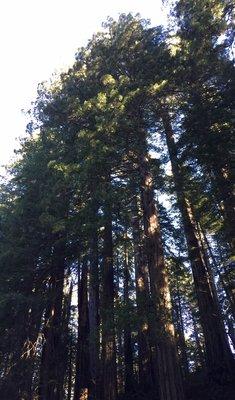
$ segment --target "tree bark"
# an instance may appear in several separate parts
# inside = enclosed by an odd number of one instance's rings
[[[219,277],[221,284],[222,287],[227,297],[229,304],[230,311],[233,317],[233,318],[235,322],[235,294],[231,289],[231,284],[230,284],[225,280],[223,275],[221,272],[220,268],[217,263],[212,250],[211,246],[209,242],[206,234],[202,228],[201,229],[202,233],[205,243],[207,249],[209,253],[209,257],[210,257],[215,270]]]
[[[184,397],[182,386],[182,382],[175,344],[174,329],[172,322],[171,307],[168,279],[163,253],[157,210],[155,205],[153,181],[149,166],[148,157],[146,152],[142,152],[139,157],[139,170],[141,181],[141,193],[145,236],[150,282],[151,293],[154,305],[154,311],[152,316],[156,345],[159,388],[160,400],[182,400]],[[142,151],[146,148],[146,142],[142,142]],[[145,132],[140,132],[143,138],[145,138]]]
[[[223,155],[217,159],[217,163],[213,165],[213,169],[214,177],[218,190],[220,199],[222,200],[223,210],[223,214],[225,225],[225,230],[227,242],[229,243],[232,256],[235,256],[235,196],[233,184],[233,177],[226,164],[221,166],[222,157],[224,159]]]
[[[143,245],[143,236],[141,231],[140,222],[141,215],[140,214],[137,199],[135,194],[132,206],[132,225],[134,249],[135,273],[136,297],[138,321],[138,356],[139,378],[139,383],[144,393],[152,392],[154,387],[154,382],[153,369],[151,361],[151,357],[150,332],[149,333],[150,328],[149,313],[150,295],[148,279],[148,268]]]
[[[67,400],[71,400],[72,398],[72,383],[73,367],[72,368],[73,360],[71,344],[70,345],[69,357],[68,366],[68,372],[67,389]]]
[[[177,325],[178,341],[178,345],[180,350],[180,354],[182,370],[182,374],[185,380],[188,378],[189,372],[189,367],[187,353],[187,348],[185,338],[184,325],[182,311],[181,296],[179,290],[179,285],[177,281],[177,291],[176,295],[177,297],[174,306],[177,319]]]
[[[86,256],[85,256],[82,263],[81,280],[79,285],[78,300],[78,343],[77,354],[76,373],[74,393],[74,400],[88,400],[90,384],[90,371],[89,348],[89,328],[88,305],[88,261]]]
[[[114,281],[113,258],[112,220],[112,214],[110,204],[105,204],[104,219],[103,251],[102,287],[102,308],[101,312],[102,322],[102,373],[103,383],[102,387],[103,395],[103,400],[116,400],[117,396],[117,384],[116,361],[115,325],[114,322]]]
[[[125,389],[125,393],[127,394],[132,392],[134,388],[134,382],[133,359],[133,348],[131,334],[131,328],[127,320],[124,329],[124,353],[125,375],[124,379]],[[131,310],[130,303],[129,295],[130,296],[129,290],[130,280],[129,263],[128,254],[128,242],[127,233],[125,233],[124,240],[124,304],[127,311],[128,316]]]
[[[44,334],[45,341],[43,346],[40,370],[39,399],[42,400],[63,400],[63,385],[64,375],[61,377],[61,368],[63,371],[63,363],[64,351],[62,341],[62,305],[63,299],[64,277],[65,266],[64,253],[65,246],[59,238],[54,246],[51,276],[50,289],[48,296],[48,304],[45,317]]]
[[[206,358],[206,363],[209,373],[213,376],[214,371],[223,369],[230,373],[233,360],[227,339],[217,302],[214,295],[209,274],[208,273],[206,264],[199,241],[196,234],[195,222],[191,205],[185,195],[183,177],[177,154],[177,148],[174,140],[174,136],[169,115],[164,110],[162,116],[163,124],[174,177],[175,187],[179,207],[181,212],[184,230],[187,243],[189,258],[191,263],[196,293],[199,308],[202,327],[205,340]]]
[[[198,332],[198,328],[196,318],[194,314],[194,310],[191,310],[192,319],[193,325],[194,335],[197,348],[197,350],[199,365],[201,367],[203,367],[205,364],[204,348],[201,342]]]
[[[90,400],[95,400],[99,398],[99,378],[99,349],[100,345],[99,338],[99,273],[98,268],[99,264],[98,257],[98,240],[97,229],[95,226],[93,232],[91,233],[90,254],[89,277],[89,323],[90,327],[89,340],[90,367],[91,381],[89,397]]]

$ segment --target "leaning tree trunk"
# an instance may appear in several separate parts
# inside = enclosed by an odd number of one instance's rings
[[[101,311],[102,323],[102,375],[103,385],[102,383],[103,400],[116,400],[117,396],[117,384],[116,361],[115,325],[114,322],[114,281],[113,258],[112,220],[111,206],[107,203],[105,204],[104,223],[103,246],[103,257],[102,280],[102,307]]]
[[[145,238],[149,272],[151,293],[154,305],[154,311],[152,317],[154,328],[154,334],[157,352],[157,362],[158,372],[159,392],[161,400],[182,400],[184,397],[182,386],[182,380],[179,366],[177,356],[174,333],[174,328],[172,323],[171,306],[168,278],[163,254],[157,210],[155,204],[153,184],[153,180],[150,170],[148,157],[146,150],[145,132],[141,130],[140,134],[142,138],[141,152],[138,159],[138,164],[141,182],[141,191]]]
[[[185,195],[183,177],[180,164],[179,165],[177,154],[177,148],[174,140],[174,136],[169,115],[164,110],[162,117],[166,138],[169,153],[171,162],[178,202],[181,213],[187,243],[189,258],[191,263],[197,299],[200,313],[200,317],[205,341],[206,357],[206,362],[209,373],[213,376],[214,372],[223,369],[229,376],[233,360],[230,348],[227,339],[220,312],[217,301],[214,295],[209,274],[208,275],[207,267],[200,244],[196,234],[196,230],[192,207]]]

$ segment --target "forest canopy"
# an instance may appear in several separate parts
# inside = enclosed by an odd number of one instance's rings
[[[76,52],[74,64],[67,71],[38,86],[37,97],[29,113],[30,121],[15,162],[8,167],[9,179],[2,179],[0,197],[0,389],[1,400],[232,400],[235,393],[235,239],[233,150],[235,82],[233,51],[234,32],[232,0],[179,0],[172,3],[168,27],[153,26],[139,15],[121,14],[116,22],[110,17],[104,22],[102,31],[93,35],[87,45]]]

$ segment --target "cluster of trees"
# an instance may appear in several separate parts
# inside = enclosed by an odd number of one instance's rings
[[[138,399],[169,400],[232,399],[233,393],[235,335],[234,202],[232,187],[232,147],[234,70],[231,47],[233,38],[232,15],[232,0],[178,0],[172,10],[171,29],[152,27],[138,16],[120,15],[118,22],[108,18],[102,32],[93,36],[86,47],[78,51],[74,65],[49,84],[40,84],[28,127],[28,136],[22,142],[17,161],[9,168],[10,178],[1,185],[0,217],[0,391],[2,400],[95,400]]]

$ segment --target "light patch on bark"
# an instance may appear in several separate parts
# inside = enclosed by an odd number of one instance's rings
[[[83,388],[81,391],[79,398],[79,400],[88,400],[88,388]]]

